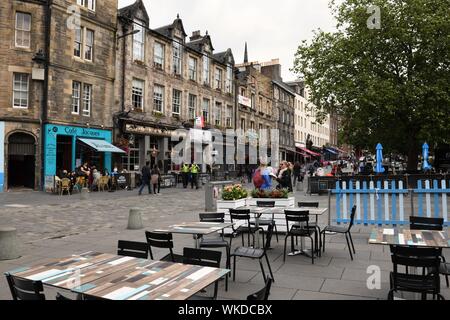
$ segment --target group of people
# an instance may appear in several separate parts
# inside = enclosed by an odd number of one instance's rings
[[[139,191],[139,195],[142,195],[143,189],[144,191],[145,186],[148,186],[148,190],[149,194],[152,194],[152,190],[154,195],[160,194],[161,184],[161,173],[159,167],[155,164],[152,169],[150,166],[150,162],[148,160],[145,165],[145,166],[142,167],[141,174],[142,172],[141,181],[141,185]]]
[[[290,192],[293,192],[293,187],[299,182],[303,182],[305,173],[304,167],[298,161],[294,164],[283,160],[280,164],[279,168],[275,170],[274,168],[268,167],[265,163],[261,163],[260,167],[256,169],[253,175],[253,181],[255,188],[265,190],[270,190],[272,186],[272,180],[274,180],[279,184],[275,187],[278,189],[286,189]]]
[[[102,170],[97,169],[95,165],[90,165],[87,161],[74,170],[70,172],[67,170],[62,170],[56,175],[55,179],[57,183],[64,179],[70,179],[70,192],[72,192],[74,188],[79,188],[88,187],[90,191],[98,190],[98,184],[101,177],[106,176],[111,176],[107,169]]]
[[[199,183],[198,179],[200,171],[200,167],[195,163],[193,163],[190,165],[186,163],[183,163],[181,167],[181,173],[182,177],[183,187],[185,190],[188,186],[189,180],[190,178],[191,184],[191,189],[195,189],[193,188],[199,189]],[[210,171],[210,168],[209,170],[206,171]]]

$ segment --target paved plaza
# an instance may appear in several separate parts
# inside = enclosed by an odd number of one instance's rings
[[[18,230],[21,258],[14,260],[0,261],[0,273],[20,267],[37,264],[47,258],[67,256],[76,253],[95,251],[116,254],[117,240],[145,241],[144,231],[161,228],[174,223],[197,221],[199,213],[204,211],[204,189],[196,190],[177,188],[175,189],[163,189],[161,195],[149,195],[137,196],[137,190],[111,193],[90,193],[88,200],[82,200],[80,195],[64,196],[45,194],[38,192],[19,192],[3,194],[0,199],[0,225],[14,227]],[[280,236],[279,244],[274,237],[269,255],[275,279],[272,289],[270,299],[284,300],[333,299],[386,299],[389,288],[389,273],[392,268],[389,252],[389,247],[369,245],[368,240],[371,227],[355,226],[352,233],[357,253],[353,262],[350,259],[345,239],[342,235],[327,236],[326,252],[312,264],[310,258],[302,256],[288,257],[283,264],[283,252],[284,236]],[[237,262],[237,282],[229,281],[229,291],[225,293],[223,280],[220,285],[219,299],[243,299],[263,286],[263,279],[258,262],[240,258]],[[142,208],[145,229],[134,231],[126,230],[130,208]],[[372,265],[379,266],[381,270],[381,290],[368,290],[366,282],[368,277],[367,268]],[[193,236],[174,235],[175,253],[182,253],[183,247],[193,247]],[[296,201],[319,201],[321,207],[328,207],[328,196],[310,196],[298,191],[295,194]],[[11,299],[10,293],[3,275],[0,281],[0,299]],[[450,299],[450,292],[442,278],[442,294],[446,299]],[[328,224],[328,214],[319,219],[321,227]],[[47,298],[52,299],[57,293],[46,287]],[[167,252],[155,250],[155,257],[161,257]],[[233,248],[241,244],[240,237],[233,242]],[[331,201],[333,214],[335,201]],[[450,254],[446,252],[448,260]]]

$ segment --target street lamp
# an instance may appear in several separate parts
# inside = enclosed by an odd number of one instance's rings
[[[136,29],[132,31],[119,36],[117,36],[117,42],[120,38],[121,39],[128,36],[136,34],[140,32],[140,30]]]

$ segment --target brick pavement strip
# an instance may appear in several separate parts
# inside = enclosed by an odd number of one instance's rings
[[[35,264],[52,257],[58,257],[91,250],[109,253],[116,253],[117,240],[145,241],[144,229],[156,229],[175,223],[196,221],[200,212],[204,211],[204,190],[195,191],[179,189],[165,189],[161,196],[145,195],[138,197],[136,192],[92,193],[89,200],[82,201],[79,195],[65,196],[61,197],[37,192],[3,194],[0,204],[0,225],[17,227],[22,258],[8,261],[0,261],[0,271],[2,272],[22,266]],[[280,242],[272,241],[273,250],[268,251],[275,278],[271,299],[293,300],[330,299],[342,300],[365,299],[385,299],[387,295],[387,273],[392,267],[387,250],[381,246],[372,246],[367,243],[371,227],[355,226],[354,236],[357,252],[354,262],[350,260],[345,238],[341,235],[327,237],[327,252],[312,265],[310,259],[303,256],[287,257],[285,264],[282,257],[284,237],[280,236]],[[224,292],[224,282],[220,282],[219,299],[243,299],[263,286],[263,279],[258,262],[245,259],[238,259],[236,282],[230,281],[229,292]],[[367,269],[371,265],[379,265],[384,274],[382,278],[383,286],[382,290],[369,290],[366,285]],[[142,208],[144,230],[126,230],[129,208]],[[194,246],[192,236],[174,235],[175,253],[181,253],[183,248]],[[322,207],[328,207],[328,196],[305,196],[304,192],[296,192],[296,201],[319,201]],[[10,299],[10,294],[5,279],[1,276],[0,285],[0,299]],[[329,217],[325,215],[319,218],[319,225],[326,225]],[[154,250],[155,258],[161,257],[166,254],[165,250]],[[443,282],[442,290],[445,297],[449,298],[449,291]],[[46,289],[49,299],[54,298],[54,292]],[[233,247],[239,246],[240,241],[233,241]],[[335,201],[331,201],[333,213]]]

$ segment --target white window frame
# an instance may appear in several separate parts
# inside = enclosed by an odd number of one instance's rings
[[[222,89],[222,85],[223,73],[222,69],[218,68],[216,68],[215,73],[215,89],[223,90]]]
[[[133,35],[133,46],[132,55],[133,61],[140,61],[144,62],[145,58],[145,30],[143,26],[141,26],[145,23],[141,21],[136,19],[134,22],[133,26],[133,30],[139,30],[141,31]]]
[[[198,60],[195,58],[190,56],[189,59],[189,79],[195,81],[197,81],[197,72]]]
[[[145,93],[144,95],[145,89],[145,81],[144,81],[140,79],[133,79],[132,82],[132,104],[134,109],[139,109],[143,111],[144,111],[144,101]],[[140,101],[140,106],[136,106],[138,105]]]
[[[173,49],[172,55],[173,59],[172,64],[173,62],[173,73],[177,75],[181,75],[182,73],[182,60],[183,54],[182,49],[181,40],[177,39],[174,39],[173,42],[172,51]]]
[[[209,99],[205,99],[204,97],[202,104],[202,115],[206,123],[209,123],[210,111],[210,107],[211,103]]]
[[[84,28],[80,26],[79,28],[75,28],[74,31],[74,50],[73,54],[75,58],[76,57],[82,59],[83,55],[83,50],[84,44],[83,46],[84,38],[84,34],[83,30]],[[77,32],[79,31],[80,38],[78,40],[77,37]],[[76,53],[77,47],[79,47],[78,52],[79,50],[78,56]]]
[[[205,55],[204,57],[203,55],[203,84],[210,86],[210,61],[209,57]]]
[[[164,69],[165,55],[165,45],[159,42],[155,41],[154,48],[154,61],[153,59],[154,65],[155,67],[162,70]],[[161,55],[157,54],[158,51],[157,50],[158,47],[160,47]]]
[[[233,110],[232,106],[227,106],[226,113],[226,126],[227,128],[231,128],[232,126]]]
[[[215,102],[214,123],[217,126],[221,126],[222,124],[222,103],[218,102]]]
[[[82,83],[78,81],[72,81],[72,114],[77,115],[79,115],[80,111],[81,101],[81,93]],[[78,87],[76,90],[75,86],[79,86]]]
[[[83,83],[83,88],[82,93],[83,97],[82,108],[82,115],[90,118],[92,106],[92,95],[93,87],[91,84]]]
[[[17,11],[15,17],[15,46],[21,48],[30,48],[31,44],[31,32],[32,16],[30,13],[22,12]],[[19,26],[18,27],[19,17],[22,17],[21,21],[23,25]],[[25,17],[29,17],[29,23],[27,27],[25,21],[26,23]],[[21,36],[21,43],[18,42],[19,38],[19,33]],[[28,43],[28,45],[24,45],[25,39]]]
[[[188,118],[191,119],[195,119],[196,115],[197,103],[197,96],[192,94],[189,94],[188,97]]]
[[[95,13],[96,5],[96,0],[77,0],[77,4],[83,7],[89,9],[87,10],[94,11]]]
[[[153,97],[154,111],[160,113],[164,113],[164,95],[165,87],[160,85],[156,85],[155,83],[154,88],[154,92]],[[160,110],[156,109],[157,105],[160,105]]]
[[[13,103],[13,108],[22,109],[27,109],[29,106],[29,92],[30,74],[24,73],[13,73],[13,98],[12,105]],[[15,105],[16,95],[19,95],[19,105]],[[24,91],[22,88],[23,85],[26,85],[26,89]],[[24,94],[26,95],[26,99],[21,98]],[[16,83],[18,83],[20,87],[16,88],[16,87]],[[18,81],[16,81],[16,76],[20,76],[19,77]],[[23,78],[24,77],[26,77],[26,84],[25,82]],[[22,104],[23,101],[27,102],[25,103],[27,104]]]
[[[83,54],[84,60],[91,61],[93,61],[94,53],[94,48],[95,34],[94,30],[89,29],[87,28],[83,28],[84,30],[85,35],[84,37]],[[92,35],[91,43],[88,43],[88,35],[89,31]],[[90,49],[90,58],[87,58],[86,55],[89,51],[88,49]]]
[[[179,115],[180,115],[182,102],[182,92],[181,90],[173,89],[172,94],[172,114]],[[175,110],[178,109],[177,111]]]
[[[232,94],[233,92],[233,71],[232,66],[228,66],[227,69],[227,73],[226,88],[226,92]]]

